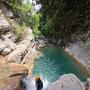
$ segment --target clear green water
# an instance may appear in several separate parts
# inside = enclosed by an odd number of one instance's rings
[[[86,76],[84,74],[79,68],[73,61],[74,60],[69,60],[72,59],[68,54],[67,56],[67,52],[66,54],[63,49],[50,46],[50,47],[43,48],[41,51],[41,53],[36,59],[33,70],[33,76],[39,75],[43,77],[42,78],[46,79],[47,81],[52,82],[58,79],[61,75],[69,73],[72,73],[76,75],[81,81],[85,81],[86,80]]]

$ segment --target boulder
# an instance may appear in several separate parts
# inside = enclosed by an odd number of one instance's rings
[[[0,33],[6,32],[10,30],[11,28],[11,27],[7,20],[2,13],[1,15],[0,13]]]
[[[13,50],[16,48],[16,44],[11,40],[8,38],[2,38],[5,40],[0,40],[0,51],[3,55],[7,55],[8,54]]]
[[[84,85],[74,74],[64,74],[64,75],[60,77],[60,79],[54,82],[49,86],[48,87],[46,90],[85,90]]]
[[[1,36],[4,38],[8,38],[12,40],[14,42],[15,42],[17,37],[16,36],[12,31],[8,32],[5,34]]]
[[[14,16],[12,11],[5,6],[5,4],[1,4],[1,6],[0,4],[2,12],[5,16],[5,17],[9,18],[13,18]]]
[[[16,42],[17,38],[17,36],[13,33],[11,37],[8,37],[14,42]]]
[[[52,43],[55,44],[57,43],[57,40],[53,37],[51,40]]]
[[[1,52],[6,48],[6,44],[4,44],[0,39],[0,52]]]
[[[29,46],[30,45],[30,41],[26,40],[22,42],[18,45],[17,46],[15,50],[10,53],[7,57],[7,61],[11,62],[12,61],[13,62],[20,63],[23,56],[24,56],[25,52]]]
[[[10,43],[8,47],[12,50],[16,49],[16,44],[14,43]]]
[[[6,56],[7,55],[11,52],[11,49],[8,47],[4,49],[2,53],[2,55]]]
[[[14,50],[16,48],[16,44],[14,42],[10,37],[9,35],[4,35],[6,36],[2,35],[3,40],[4,39],[3,43],[7,46],[12,50]]]
[[[62,40],[60,38],[57,43],[58,46],[61,45]]]
[[[0,90],[22,90],[20,84],[22,78],[28,74],[27,70],[28,71],[24,66],[23,66],[16,64],[12,64],[14,63],[9,64],[5,62],[2,62],[0,59]]]

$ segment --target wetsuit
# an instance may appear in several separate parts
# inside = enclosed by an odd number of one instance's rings
[[[41,80],[37,80],[36,83],[37,90],[41,90],[43,87],[43,82]]]

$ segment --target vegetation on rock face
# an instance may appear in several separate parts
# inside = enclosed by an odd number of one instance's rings
[[[62,40],[61,44],[65,45],[64,44],[69,42],[73,39],[71,39],[73,35],[76,36],[83,32],[88,32],[90,28],[90,1],[88,0],[37,0],[37,3],[42,3],[40,4],[42,5],[41,12],[43,16],[41,20],[41,30],[47,37],[48,33],[50,37],[54,37],[56,40],[60,39]]]
[[[23,31],[24,27],[31,27],[32,28],[35,35],[41,35],[41,34],[38,28],[39,27],[39,23],[40,17],[41,16],[39,12],[37,13],[35,13],[33,14],[34,11],[33,10],[34,6],[31,4],[29,0],[25,0],[27,1],[23,3],[24,0],[9,0],[5,1],[5,3],[9,9],[10,8],[13,12],[14,14],[16,19],[15,19],[18,24],[14,26],[12,27],[14,27],[14,31],[18,38],[18,39],[21,38]]]
[[[41,33],[39,29],[39,27],[40,23],[39,25],[41,14],[39,13],[37,13],[33,15],[31,19],[31,28],[32,28],[35,35],[41,35]]]
[[[46,37],[55,39],[58,42],[60,39],[60,44],[63,46],[73,41],[75,37],[79,36],[80,40],[87,42],[87,38],[90,38],[90,31],[89,33],[90,25],[90,1],[88,0],[36,0],[37,2],[37,4],[41,4],[42,6],[40,12],[38,12],[34,14],[31,13],[35,12],[33,10],[33,4],[31,4],[29,0],[25,0],[27,1],[26,3],[22,3],[24,0],[7,0],[7,5],[14,13],[17,19],[18,23],[22,25],[25,24],[26,26],[30,26],[33,30],[34,34],[39,36],[41,33],[42,32]],[[83,35],[86,34],[88,35]]]
[[[13,33],[16,35],[17,39],[16,37],[16,42],[20,41],[25,35],[25,27],[27,26],[23,25],[20,25],[15,23],[13,27],[12,25],[13,29]]]

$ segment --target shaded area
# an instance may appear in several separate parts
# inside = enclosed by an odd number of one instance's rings
[[[56,40],[55,44],[56,43],[57,43],[60,38],[61,40],[60,46],[64,46],[69,43],[74,41],[75,37],[76,37],[78,40],[77,35],[79,35],[79,39],[80,39],[85,42],[89,37],[90,33],[88,36],[90,25],[90,0],[36,0],[39,4],[40,2],[42,6],[41,10],[42,16],[40,23],[40,29],[41,31],[46,37],[51,38]]]

